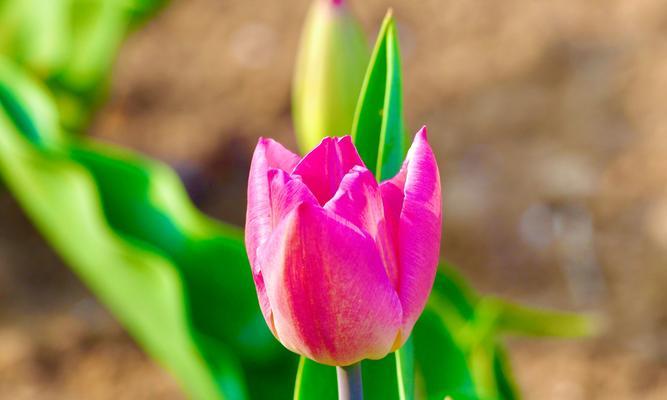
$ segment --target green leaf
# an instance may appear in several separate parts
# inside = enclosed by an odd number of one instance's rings
[[[291,360],[272,337],[259,312],[240,230],[213,221],[200,214],[189,202],[180,182],[169,168],[130,153],[87,140],[67,139],[54,121],[53,105],[39,87],[5,61],[0,62],[0,176],[30,217],[52,245],[149,353],[175,374],[185,389],[193,398],[212,399],[241,399],[247,397],[242,371],[261,376],[267,364],[290,373]],[[251,387],[250,393],[262,392]]]
[[[56,98],[61,120],[67,129],[78,129],[88,120],[90,111],[98,104],[103,94],[112,63],[122,40],[131,29],[135,27],[164,4],[163,0],[12,0],[0,2],[0,52],[45,81]]]
[[[398,390],[400,400],[413,400],[415,395],[414,372],[414,347],[412,338],[409,338],[403,346],[402,348],[395,352]]]
[[[443,296],[450,305],[455,308],[456,312],[465,320],[470,320],[474,318],[475,308],[479,301],[479,297],[468,284],[461,274],[458,272],[454,266],[446,262],[441,262],[438,268],[438,272],[434,283],[433,292]]]
[[[496,347],[494,362],[494,370],[498,387],[499,397],[505,400],[519,400],[520,398],[514,378],[512,374],[507,355],[505,351],[500,345]]]
[[[379,180],[384,180],[393,176],[399,171],[405,152],[405,131],[403,113],[400,58],[397,32],[395,22],[390,11],[385,18],[378,37],[365,78],[357,105],[352,131],[352,137],[361,157],[367,166]]]
[[[307,358],[302,356],[300,361],[295,384],[294,396],[294,400],[335,400],[338,398],[337,393],[337,380],[335,367],[320,364]]]
[[[176,271],[164,259],[126,241],[119,240],[104,228],[103,217],[100,210],[95,207],[94,185],[83,171],[56,157],[44,157],[21,142],[10,119],[3,113],[0,119],[0,170],[5,182],[50,242],[75,269],[78,274],[121,320],[150,353],[167,365],[179,375],[192,393],[203,398],[220,398],[215,382],[195,344],[187,323],[183,302],[184,293]],[[98,271],[90,270],[93,265]]]
[[[521,335],[559,337],[575,337],[590,336],[596,334],[599,330],[599,321],[592,316],[587,316],[578,314],[549,310],[542,310],[523,306],[503,300],[497,299],[488,299],[488,301],[492,301],[498,310],[497,323],[498,329],[503,332]]]
[[[107,74],[116,55],[119,44],[124,37],[130,22],[130,17],[118,1],[107,1],[73,0],[75,4],[72,8],[71,18],[72,36],[71,50],[66,67],[58,74],[58,79],[74,90],[79,92],[86,91],[98,85]]]
[[[370,400],[399,400],[403,398],[400,390],[398,373],[399,369],[396,357],[396,353],[392,353],[380,360],[364,360],[362,363],[362,368],[364,391],[364,398]]]
[[[5,1],[0,4],[0,53],[10,54],[19,62],[28,66],[41,76],[46,76],[52,71],[62,66],[66,60],[69,43],[69,37],[67,33],[69,0],[53,0],[46,2],[38,0],[23,0],[21,1]]]
[[[436,277],[435,285],[424,312],[416,324],[412,335],[414,340],[415,356],[421,387],[417,391],[422,393],[424,398],[437,398],[441,399],[448,394],[464,394],[474,399],[476,393],[471,370],[468,363],[467,354],[462,346],[457,341],[453,333],[464,328],[466,322],[464,318],[456,312],[456,308],[452,307],[450,285],[447,283],[452,282],[443,272],[439,271]]]

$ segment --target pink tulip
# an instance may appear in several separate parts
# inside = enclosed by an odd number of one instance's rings
[[[441,193],[438,167],[423,128],[416,136],[400,171],[395,177],[379,184],[360,158],[349,136],[325,139],[302,159],[271,139],[260,139],[253,156],[249,179],[245,241],[262,312],[272,332],[286,348],[323,364],[345,366],[367,359],[378,359],[399,348],[407,339],[425,304],[433,283],[439,256],[441,229]]]

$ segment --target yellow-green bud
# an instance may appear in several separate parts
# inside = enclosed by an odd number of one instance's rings
[[[370,55],[370,50],[365,36],[357,20],[352,16],[344,0],[314,0],[307,18],[301,40],[294,76],[292,106],[297,140],[302,150],[306,151],[313,148],[326,136],[339,136],[350,134],[356,105]]]

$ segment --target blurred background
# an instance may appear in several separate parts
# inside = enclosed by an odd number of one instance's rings
[[[513,339],[508,343],[516,377],[526,399],[667,399],[667,51],[667,3],[662,0],[623,1],[441,0],[403,1],[349,1],[372,42],[387,7],[393,7],[398,21],[403,59],[406,118],[411,132],[427,124],[443,177],[445,210],[444,253],[482,293],[496,294],[531,305],[595,313],[604,327],[601,336],[585,340]],[[260,1],[175,0],[124,43],[115,66],[108,101],[96,114],[90,134],[102,140],[133,148],[169,163],[179,171],[195,202],[210,215],[242,226],[247,173],[252,152],[258,136],[272,136],[296,151],[290,115],[290,87],[296,48],[309,0]],[[40,237],[6,190],[0,190],[0,397],[10,399],[183,399],[174,380],[147,358]]]

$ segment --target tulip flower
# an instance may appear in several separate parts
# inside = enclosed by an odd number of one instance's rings
[[[299,145],[304,152],[316,146],[325,135],[340,136],[350,133],[357,100],[361,89],[370,56],[370,50],[367,40],[359,23],[350,12],[344,0],[313,0],[304,28],[299,48],[293,82],[293,119]]]
[[[260,304],[266,322],[277,339],[290,350],[327,365],[348,366],[365,359],[379,359],[400,348],[407,339],[425,304],[433,283],[439,256],[441,229],[441,194],[438,167],[423,128],[416,136],[400,171],[392,178],[379,184],[360,158],[349,136],[325,139],[302,159],[271,139],[260,139],[253,156],[249,179],[245,241]]]

